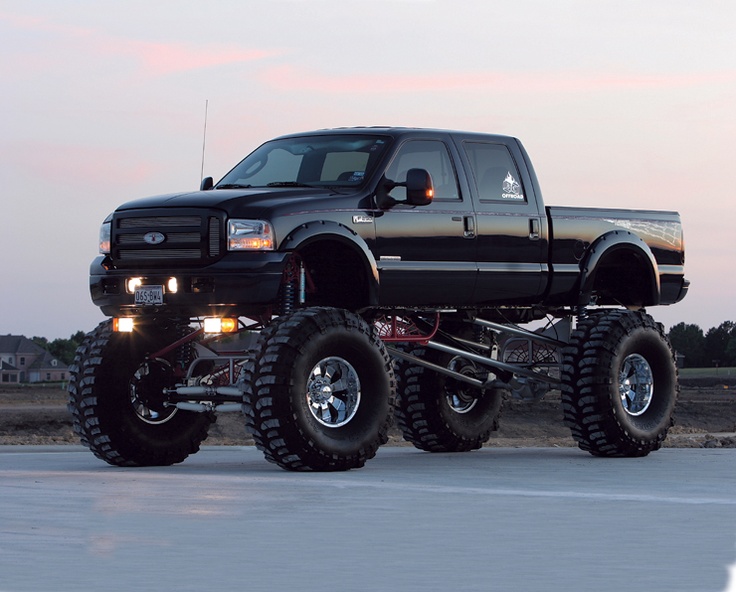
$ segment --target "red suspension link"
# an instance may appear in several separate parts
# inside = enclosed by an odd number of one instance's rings
[[[429,332],[424,331],[418,327],[415,321],[410,317],[404,317],[393,315],[382,315],[373,322],[381,339],[386,342],[414,342],[425,343],[434,337],[439,328],[440,320],[440,313],[435,313],[434,325]]]

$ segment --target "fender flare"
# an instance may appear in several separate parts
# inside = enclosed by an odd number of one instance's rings
[[[351,247],[359,254],[364,264],[369,284],[368,302],[374,306],[378,303],[379,285],[379,277],[377,263],[366,241],[352,229],[338,222],[327,220],[306,222],[295,228],[285,237],[280,246],[281,251],[296,251],[314,242],[322,240],[335,240]]]
[[[644,260],[649,262],[648,268],[650,283],[652,289],[648,304],[655,305],[660,302],[660,281],[657,262],[651,250],[644,240],[632,232],[620,229],[622,230],[612,230],[598,237],[589,247],[586,255],[580,263],[581,275],[579,297],[578,304],[582,306],[589,304],[591,300],[596,273],[600,265],[608,255],[621,250],[632,252],[638,255]]]

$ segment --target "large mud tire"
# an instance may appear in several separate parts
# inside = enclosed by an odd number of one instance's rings
[[[674,354],[661,326],[645,313],[620,310],[591,314],[580,323],[572,336],[570,344],[563,350],[562,401],[564,419],[579,447],[597,456],[614,457],[640,457],[660,448],[673,422],[673,415],[679,389]]]
[[[419,449],[430,452],[463,452],[481,448],[492,432],[497,430],[504,390],[496,388],[482,390],[427,368],[403,360],[398,362],[399,374],[399,390],[395,412],[396,422],[406,440]],[[474,376],[479,373],[473,362],[438,351],[418,346],[410,350],[410,354],[441,366],[450,368],[460,373]]]
[[[146,354],[153,353],[174,341],[172,333],[151,328],[132,334],[112,332],[111,321],[105,321],[88,334],[78,350],[70,372],[68,409],[72,415],[74,429],[83,443],[99,458],[112,465],[121,466],[165,466],[181,462],[189,455],[197,452],[215,416],[208,413],[198,413],[163,407],[159,398],[163,386],[174,386],[171,365],[164,360],[146,361]],[[148,403],[142,404],[143,391]]]
[[[358,316],[345,310],[330,308],[307,308],[277,319],[261,332],[254,357],[245,374],[250,384],[245,387],[244,408],[247,430],[252,433],[257,447],[264,453],[266,459],[288,470],[339,471],[362,467],[387,440],[392,419],[395,383],[391,362],[383,344],[371,326]]]

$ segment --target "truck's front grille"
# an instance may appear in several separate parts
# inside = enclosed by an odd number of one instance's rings
[[[221,253],[221,228],[224,221],[217,213],[204,211],[200,214],[192,214],[191,210],[184,215],[150,215],[138,216],[134,212],[115,215],[113,227],[111,260],[120,268],[138,266],[159,267],[168,263],[177,264],[204,265],[219,257]]]

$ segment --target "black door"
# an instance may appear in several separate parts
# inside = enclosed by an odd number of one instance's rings
[[[490,305],[536,303],[546,285],[547,222],[540,208],[521,154],[514,145],[469,140],[462,143],[462,149],[471,172],[476,214],[478,277],[475,289],[474,301]]]
[[[379,272],[380,288],[380,303],[386,305],[431,306],[456,306],[471,302],[477,271],[475,258],[476,220],[470,196],[461,192],[456,172],[455,162],[446,142],[441,139],[414,139],[405,142],[399,146],[386,171],[386,178],[399,182],[406,181],[406,172],[412,168],[421,168],[429,171],[434,183],[435,195],[431,204],[424,206],[413,206],[398,204],[389,209],[375,211],[376,242],[375,254]],[[390,194],[396,201],[405,199],[405,188],[395,188]]]

